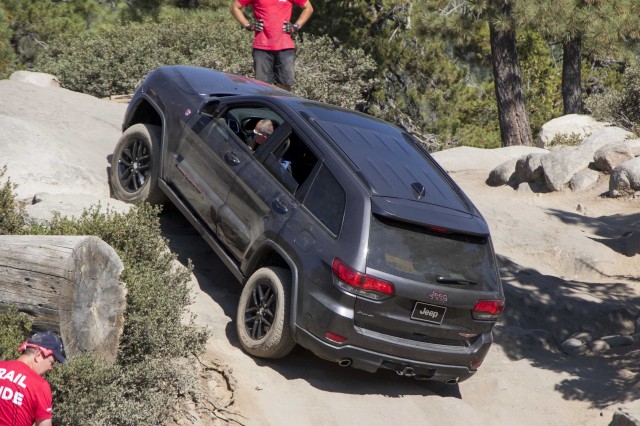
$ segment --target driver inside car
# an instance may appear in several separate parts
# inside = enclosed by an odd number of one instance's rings
[[[252,137],[248,138],[247,145],[251,151],[256,151],[267,139],[273,132],[274,128],[274,125],[272,121],[268,119],[260,119],[256,124],[255,128],[254,128]],[[286,160],[280,159],[280,163],[284,169],[291,173],[291,162]]]
[[[255,151],[259,146],[265,142],[269,135],[273,134],[274,127],[272,121],[268,119],[260,119],[256,124],[255,128],[254,128],[252,137],[248,138],[247,145],[251,151]]]

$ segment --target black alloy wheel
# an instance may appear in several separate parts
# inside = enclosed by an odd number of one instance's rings
[[[134,193],[140,190],[148,180],[151,166],[151,153],[149,147],[142,138],[131,138],[122,151],[118,164],[118,169],[117,174],[122,188],[129,192]]]
[[[158,185],[159,177],[159,165],[161,161],[161,139],[162,131],[160,127],[144,123],[137,123],[125,130],[118,141],[111,160],[111,165],[109,173],[111,187],[114,198],[133,204],[145,202],[152,204],[162,204],[168,200]]]
[[[248,353],[254,356],[274,359],[283,357],[291,351],[295,345],[291,330],[290,318],[291,302],[291,270],[275,267],[263,267],[254,272],[246,282],[240,296],[236,321],[236,330],[243,349]]]
[[[245,310],[245,328],[248,335],[255,340],[260,340],[266,335],[271,328],[275,318],[276,302],[276,296],[274,290],[269,282],[261,282],[254,288]]]

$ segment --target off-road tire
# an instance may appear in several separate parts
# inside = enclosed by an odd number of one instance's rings
[[[109,175],[112,192],[115,198],[126,202],[136,204],[146,202],[153,204],[162,204],[167,200],[165,195],[158,186],[158,177],[160,166],[161,127],[140,123],[129,127],[121,136],[113,153]]]
[[[236,321],[236,328],[241,345],[246,352],[256,357],[276,359],[286,356],[295,346],[290,327],[291,295],[291,272],[285,269],[274,267],[264,267],[254,272],[245,285],[240,296]]]

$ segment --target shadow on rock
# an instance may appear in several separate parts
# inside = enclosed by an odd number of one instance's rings
[[[635,322],[640,312],[640,299],[627,283],[593,283],[560,279],[554,276],[544,275],[531,268],[524,268],[505,257],[500,257],[501,272],[507,301],[504,319],[495,329],[496,342],[511,359],[529,359],[535,367],[571,375],[556,387],[565,399],[590,401],[594,407],[603,408],[613,403],[629,401],[640,397],[640,380],[638,364],[640,360],[640,345],[636,339],[633,345],[612,348],[598,353],[587,350],[582,355],[567,355],[559,350],[560,344],[566,339],[579,333],[597,338],[615,335],[631,335],[635,330]]]
[[[596,237],[592,237],[592,240],[596,241],[606,246],[612,250],[625,256],[632,257],[640,252],[640,213],[625,215],[615,215],[595,217],[589,217],[581,214],[568,212],[562,210],[550,209],[546,211],[552,216],[556,217],[568,225],[580,225],[591,230]]]

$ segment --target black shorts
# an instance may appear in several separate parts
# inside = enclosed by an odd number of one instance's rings
[[[288,49],[276,51],[253,49],[254,68],[256,79],[272,84],[276,83],[281,85],[294,86],[294,73],[295,49]]]

